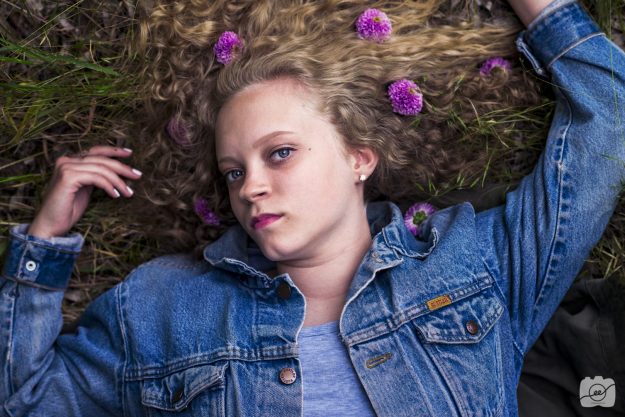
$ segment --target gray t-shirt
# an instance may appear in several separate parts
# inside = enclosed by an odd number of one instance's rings
[[[346,347],[341,343],[338,333],[338,320],[316,326],[307,326],[302,328],[299,337],[299,352],[302,370],[303,397],[303,417],[360,417],[375,416],[375,413],[352,365]]]

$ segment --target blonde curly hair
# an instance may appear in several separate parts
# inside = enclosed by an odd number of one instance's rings
[[[492,23],[462,19],[455,16],[448,3],[440,0],[412,1],[295,0],[227,1],[192,1],[179,2],[163,1],[155,4],[142,21],[136,49],[145,59],[141,70],[145,102],[140,131],[134,140],[144,173],[135,203],[149,235],[168,237],[167,251],[195,249],[197,256],[203,247],[236,221],[230,207],[227,186],[216,165],[214,127],[219,110],[233,95],[250,85],[282,77],[289,77],[324,98],[321,112],[330,118],[348,147],[371,147],[380,157],[376,170],[365,186],[365,200],[389,199],[399,204],[429,199],[431,187],[448,187],[459,177],[474,178],[482,172],[487,161],[483,146],[474,146],[490,138],[468,137],[458,125],[504,106],[524,107],[538,104],[541,99],[540,84],[516,64],[510,71],[495,71],[488,77],[480,76],[479,65],[491,56],[503,56],[514,62],[518,55],[513,41],[522,27],[513,15]],[[385,90],[390,83],[401,78],[413,79],[419,86],[424,96],[424,110],[415,118],[393,113]],[[359,39],[354,28],[355,19],[367,8],[378,8],[389,16],[393,25],[392,37],[383,44]],[[217,62],[212,48],[225,30],[235,31],[244,43],[239,56],[226,66]],[[193,202],[202,197],[222,221],[219,227],[204,224],[194,212]],[[187,131],[188,143],[180,144],[166,134],[166,125],[171,118],[179,121]],[[466,0],[460,7],[470,7]]]

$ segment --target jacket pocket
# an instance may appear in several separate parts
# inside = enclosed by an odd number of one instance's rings
[[[227,363],[195,366],[190,367],[163,377],[142,379],[141,384],[141,402],[147,409],[147,414],[152,417],[182,416],[187,417],[195,417],[204,416],[221,417],[225,416],[225,372],[228,365]]]
[[[494,292],[492,286],[415,319],[413,323],[427,353],[445,380],[462,416],[493,417],[501,415],[504,402],[504,385],[500,328],[496,325],[504,310],[504,306]]]

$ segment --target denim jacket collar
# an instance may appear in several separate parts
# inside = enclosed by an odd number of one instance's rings
[[[375,260],[376,269],[384,269],[395,264],[398,257],[405,256],[421,259],[425,259],[435,247],[439,236],[432,217],[428,218],[422,226],[422,233],[416,239],[405,226],[403,216],[398,206],[388,200],[379,202],[369,202],[366,207],[366,213],[373,241],[369,252],[365,255],[365,259],[371,258]],[[263,287],[270,287],[272,279],[264,272],[275,268],[275,262],[268,259],[263,255],[259,247],[247,234],[240,224],[236,224],[228,229],[219,239],[206,246],[203,252],[204,259],[217,268],[256,278],[257,284]]]

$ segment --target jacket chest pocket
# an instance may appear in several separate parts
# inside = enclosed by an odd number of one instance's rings
[[[447,384],[462,416],[483,417],[495,417],[501,415],[504,402],[504,385],[500,328],[495,325],[504,311],[504,305],[495,294],[492,286],[479,292],[417,318],[413,322],[425,350]]]
[[[163,377],[153,378],[147,378],[141,381],[141,402],[146,408],[149,417],[198,417],[202,416],[221,417],[225,416],[225,374],[227,363],[218,365],[203,365],[190,367]]]

